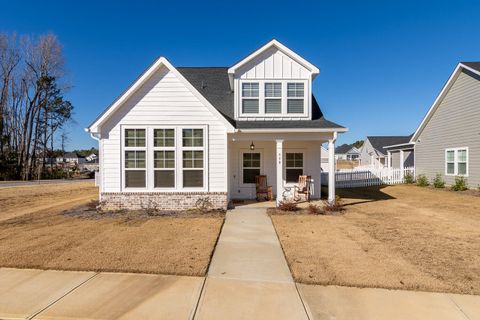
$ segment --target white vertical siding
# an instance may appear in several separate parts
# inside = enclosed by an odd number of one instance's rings
[[[208,191],[227,192],[227,184],[226,161],[227,157],[226,130],[223,122],[219,119],[171,72],[166,68],[161,68],[148,80],[142,86],[101,128],[102,140],[102,149],[101,166],[103,170],[102,177],[102,192],[116,192],[121,191],[121,149],[120,126],[125,125],[208,125],[208,170],[209,174],[208,181]]]
[[[277,49],[272,49],[267,51],[249,63],[239,71],[237,77],[243,79],[310,79],[310,71]]]
[[[454,183],[454,177],[450,176],[445,176],[445,148],[469,147],[469,175],[467,178],[470,187],[477,187],[480,183],[480,77],[469,72],[461,72],[421,133],[415,147],[415,164],[417,174],[425,174],[430,180],[438,173],[443,174],[448,185]]]

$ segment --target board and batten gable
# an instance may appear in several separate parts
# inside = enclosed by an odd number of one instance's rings
[[[445,153],[447,148],[468,148],[468,174],[466,178],[470,187],[478,187],[480,183],[480,76],[467,70],[462,70],[454,81],[419,135],[415,142],[415,160],[416,174],[425,174],[430,180],[434,178],[436,174],[442,174],[447,184],[454,184],[455,177],[445,175]]]
[[[122,138],[121,129],[126,126],[140,127],[145,126],[202,126],[206,128],[206,150],[207,154],[206,192],[227,192],[227,137],[225,123],[207,107],[174,73],[163,65],[148,79],[141,86],[116,112],[101,125],[100,154],[101,166],[101,192],[122,192]]]
[[[236,120],[256,121],[269,120],[298,120],[302,119],[307,120],[311,119],[312,93],[311,85],[313,77],[319,72],[318,69],[276,41],[272,41],[261,49],[250,59],[247,58],[245,62],[240,62],[241,65],[236,68],[232,67],[229,73],[232,72],[234,97],[234,116]],[[263,87],[266,82],[278,82],[282,83],[282,113],[265,113],[261,106],[259,114],[245,114],[241,112],[242,82],[258,82],[260,89],[260,104],[265,97]],[[305,108],[303,113],[287,113],[286,110],[286,82],[295,82],[304,84],[304,88]]]

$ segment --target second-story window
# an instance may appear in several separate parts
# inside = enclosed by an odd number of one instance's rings
[[[270,83],[266,82],[265,85],[265,113],[281,113],[282,111],[282,107],[281,103],[282,99],[282,84],[280,83]]]
[[[304,113],[304,83],[287,83],[287,113]]]
[[[259,83],[242,83],[242,113],[246,113],[257,114],[259,113]]]

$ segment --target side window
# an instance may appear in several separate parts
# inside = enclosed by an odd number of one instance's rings
[[[154,147],[154,188],[175,188],[175,167],[176,169],[175,160],[175,129],[154,129],[153,133]]]
[[[259,83],[242,83],[242,113],[246,113],[257,114],[259,113]]]
[[[125,161],[124,165],[125,171],[125,187],[130,188],[146,188],[146,140],[145,129],[125,129],[125,142],[124,155]]]
[[[454,175],[455,173],[455,151],[453,150],[447,150],[446,153],[446,173],[449,174]]]
[[[300,113],[304,113],[304,106],[305,102],[304,95],[304,83],[287,83],[287,113],[291,114]]]
[[[451,149],[446,149],[445,156],[445,171],[446,175],[455,175],[468,176],[468,148],[453,148]]]
[[[183,182],[183,187],[190,188],[190,187],[197,188],[204,186],[204,172],[205,168],[204,159],[205,150],[204,143],[204,129],[182,129],[182,150]]]

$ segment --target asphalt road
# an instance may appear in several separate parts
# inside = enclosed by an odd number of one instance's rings
[[[69,184],[83,182],[94,182],[94,179],[74,179],[72,180],[57,179],[53,180],[44,180],[22,181],[0,181],[0,188],[20,187],[29,186],[59,184]]]

